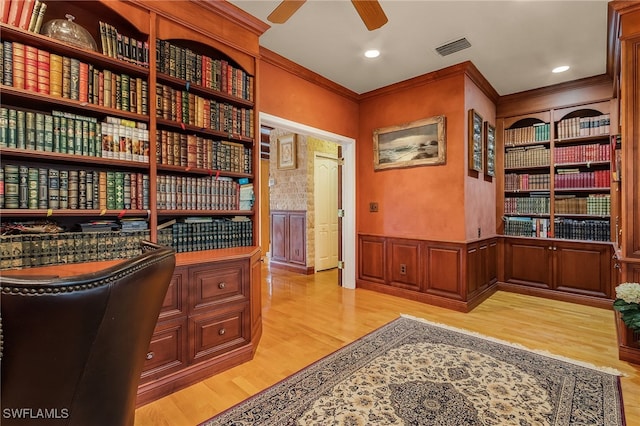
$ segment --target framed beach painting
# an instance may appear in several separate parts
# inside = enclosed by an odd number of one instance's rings
[[[379,170],[428,165],[436,165],[445,164],[446,154],[445,116],[441,115],[419,120],[406,124],[375,129],[373,133],[374,153],[374,169]]]

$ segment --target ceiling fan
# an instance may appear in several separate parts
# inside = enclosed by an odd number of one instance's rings
[[[377,29],[381,27],[389,21],[377,0],[351,0],[351,1],[362,20],[369,31]],[[279,24],[287,21],[307,0],[283,0],[271,13],[267,18],[270,22]]]

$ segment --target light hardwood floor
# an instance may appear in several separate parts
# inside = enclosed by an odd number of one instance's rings
[[[135,426],[193,426],[258,392],[403,314],[407,314],[469,330],[592,364],[617,369],[626,375],[621,378],[627,426],[640,425],[640,366],[618,360],[613,311],[499,291],[471,312],[466,314],[361,289],[345,290],[337,286],[337,274],[335,270],[305,276],[275,269],[270,271],[265,265],[263,272],[263,335],[253,360],[139,408],[136,412]]]

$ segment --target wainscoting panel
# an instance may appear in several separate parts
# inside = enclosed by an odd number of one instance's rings
[[[388,239],[388,258],[389,258],[387,275],[389,278],[389,284],[395,286],[412,290],[420,291],[422,278],[420,265],[421,253],[421,243],[416,240],[394,239]]]
[[[492,294],[497,288],[497,266],[498,245],[495,237],[469,242],[448,242],[388,237],[378,235],[358,234],[358,266],[357,287],[393,295],[464,312],[471,310]]]
[[[385,253],[386,242],[383,237],[367,236],[359,239],[359,250],[358,279],[381,283],[385,283],[385,263],[386,258]]]

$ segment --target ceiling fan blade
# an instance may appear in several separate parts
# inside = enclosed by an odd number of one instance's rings
[[[354,6],[368,30],[371,31],[380,28],[388,22],[388,19],[378,1],[379,0],[351,0]]]
[[[304,4],[306,0],[283,0],[270,14],[267,19],[271,22],[280,24],[285,22]]]

